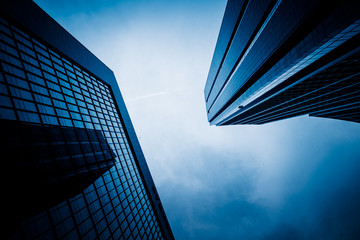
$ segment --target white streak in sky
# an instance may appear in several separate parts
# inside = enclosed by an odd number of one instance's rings
[[[145,95],[136,97],[126,100],[126,103],[137,101],[145,99],[154,97],[159,96],[166,95],[172,93],[183,91],[185,89],[179,88],[177,89],[171,90],[159,92]]]

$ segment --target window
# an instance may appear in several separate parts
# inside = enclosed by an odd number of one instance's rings
[[[125,228],[128,234],[139,237],[138,228],[143,235],[145,231],[139,216],[151,210],[151,206],[147,204],[148,200],[142,191],[143,187],[136,166],[131,164],[134,160],[124,133],[111,92],[110,87],[92,75],[37,40],[18,29],[5,27],[0,18],[0,69],[5,73],[0,73],[0,119],[17,120],[39,126],[61,126],[58,131],[54,130],[47,137],[56,139],[57,143],[51,146],[52,151],[61,153],[65,169],[74,167],[73,172],[59,174],[73,174],[91,169],[109,169],[97,181],[86,188],[77,197],[50,210],[49,215],[54,226],[55,231],[49,231],[52,227],[49,218],[43,226],[31,228],[29,223],[27,226],[38,234],[49,232],[56,234],[56,238],[76,236],[75,225],[79,226],[78,231],[82,237],[100,238],[97,234],[104,236],[119,236]],[[114,151],[116,162],[110,164],[107,160],[115,158],[109,151]],[[41,218],[31,220],[37,224],[47,218]],[[96,227],[93,222],[99,223]],[[121,222],[122,229],[118,228]],[[15,39],[11,38],[13,32]]]

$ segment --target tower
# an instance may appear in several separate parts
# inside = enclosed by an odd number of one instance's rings
[[[205,88],[205,96],[208,119],[211,125],[261,124],[306,114],[313,116],[360,122],[359,87],[360,7],[359,1],[302,1],[281,0],[277,1],[239,0],[229,0],[226,9],[208,76]]]
[[[2,211],[5,222],[6,236],[13,239],[174,239],[173,235],[140,146],[114,75],[112,71],[32,1],[18,0],[14,1],[2,1],[0,5],[0,113],[2,165],[3,199]]]

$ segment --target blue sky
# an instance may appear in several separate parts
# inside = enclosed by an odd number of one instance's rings
[[[160,196],[176,239],[360,239],[358,226],[360,215],[360,178],[360,124],[348,122],[304,116],[259,126],[242,126],[210,127],[207,121],[203,91],[226,4],[225,0],[201,1],[180,0],[170,1],[161,0],[151,1],[102,1],[68,0],[56,1],[36,0],[38,4],[109,67],[113,70],[117,79]]]

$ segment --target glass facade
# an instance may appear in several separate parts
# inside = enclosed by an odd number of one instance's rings
[[[351,73],[356,73],[357,67],[355,61],[349,60],[349,65],[345,66],[344,58],[353,59],[356,55],[360,30],[359,2],[355,1],[329,2],[320,0],[314,1],[268,1],[264,2],[255,0],[246,1],[234,0],[229,0],[223,21],[210,70],[205,88],[205,98],[209,123],[217,125],[242,124],[260,124],[304,114],[317,115],[317,111],[321,108],[321,102],[333,102],[347,99],[346,95],[339,95],[335,98],[318,91],[318,108],[310,107],[304,110],[310,99],[304,96],[303,104],[297,103],[298,113],[293,112],[284,115],[286,108],[282,108],[282,117],[272,118],[261,113],[272,114],[269,109],[276,108],[280,104],[286,104],[289,99],[299,98],[299,95],[291,95],[303,80],[309,92],[317,89],[309,86],[315,82],[313,74],[318,74],[326,68],[336,69],[341,73],[351,66]],[[356,116],[356,111],[353,107],[352,114],[348,111],[346,117],[342,118],[342,114],[334,114],[333,118],[355,121],[360,121]],[[339,74],[333,81],[341,81],[338,91],[345,86],[349,76]],[[267,100],[281,93],[285,102]],[[320,79],[316,86],[321,85]],[[333,85],[328,88],[334,90]],[[323,110],[327,108],[323,103]]]
[[[2,136],[2,160],[6,169],[2,180],[6,182],[5,190],[2,195],[6,202],[3,206],[4,217],[9,219],[6,235],[11,239],[164,239],[163,235],[130,146],[111,87],[103,81],[35,36],[4,18],[0,18],[0,117]]]

